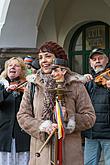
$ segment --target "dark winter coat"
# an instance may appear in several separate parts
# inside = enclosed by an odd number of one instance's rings
[[[11,151],[11,147],[12,139],[13,137],[15,139],[16,147],[16,152],[20,152],[29,151],[30,143],[30,136],[21,129],[18,124],[17,120],[16,115],[19,109],[19,108],[23,93],[19,93],[12,91],[14,92],[6,92],[4,85],[0,84],[0,151],[9,152]]]
[[[105,87],[94,82],[94,80],[91,81],[86,84],[86,87],[89,94],[93,105],[95,110],[96,116],[96,121],[93,127],[88,130],[84,132],[85,137],[95,139],[110,139],[110,90]],[[95,80],[95,77],[98,75],[93,74]],[[107,67],[109,67],[108,65]]]

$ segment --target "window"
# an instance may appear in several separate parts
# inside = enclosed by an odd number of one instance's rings
[[[79,28],[73,35],[70,42],[69,51],[69,62],[71,70],[75,71],[82,74],[90,72],[89,71],[89,62],[88,62],[90,51],[94,48],[101,48],[105,49],[105,51],[109,56],[110,50],[110,44],[109,40],[110,36],[110,26],[102,22],[94,22],[87,24]]]

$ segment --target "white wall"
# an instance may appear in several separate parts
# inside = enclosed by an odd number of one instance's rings
[[[72,31],[68,38],[67,36],[73,28],[74,30],[79,26],[85,23],[85,22],[94,21],[101,21],[110,24],[110,0],[11,0],[10,4],[5,23],[5,25],[3,26],[0,38],[0,46],[1,48],[6,47],[31,47],[33,48],[40,45],[43,42],[48,40],[52,40],[57,41],[60,45],[64,46],[64,42],[67,46],[69,43],[70,38],[72,37]],[[38,29],[37,27],[38,24]]]
[[[0,0],[0,35],[1,33],[1,28],[2,30],[4,23],[5,25],[5,20],[7,13],[8,8],[9,6],[10,0]]]
[[[54,0],[50,0],[49,4],[48,4],[46,9],[43,14],[42,17],[41,21],[39,25],[38,31],[37,42],[38,40],[37,44],[38,48],[43,42],[53,40],[53,41],[57,41],[56,25],[56,19],[60,19],[58,18],[60,17],[56,18],[55,15],[55,5]]]
[[[32,48],[36,47],[37,29],[36,25],[38,16],[43,0],[11,0],[5,23],[5,24],[1,32],[0,41],[0,48],[7,47],[32,47]]]
[[[37,41],[38,45],[46,40],[53,40],[57,41],[60,45],[68,45],[72,36],[77,28],[78,28],[86,23],[94,21],[101,21],[106,23],[110,25],[110,0],[59,0],[50,0],[45,11],[44,15],[43,15],[40,24],[39,22],[38,35],[38,39]],[[70,33],[71,31],[71,35],[68,36],[70,37],[67,37]]]

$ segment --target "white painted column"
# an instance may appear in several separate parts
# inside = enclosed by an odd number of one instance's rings
[[[9,5],[9,4],[11,0],[0,0],[0,33],[1,35],[1,30],[3,26],[5,23],[5,21],[8,9]]]

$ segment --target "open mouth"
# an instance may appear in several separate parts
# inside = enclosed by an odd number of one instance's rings
[[[10,70],[10,73],[16,73],[16,71],[14,70]]]
[[[95,68],[99,68],[103,66],[99,64],[95,66]]]

